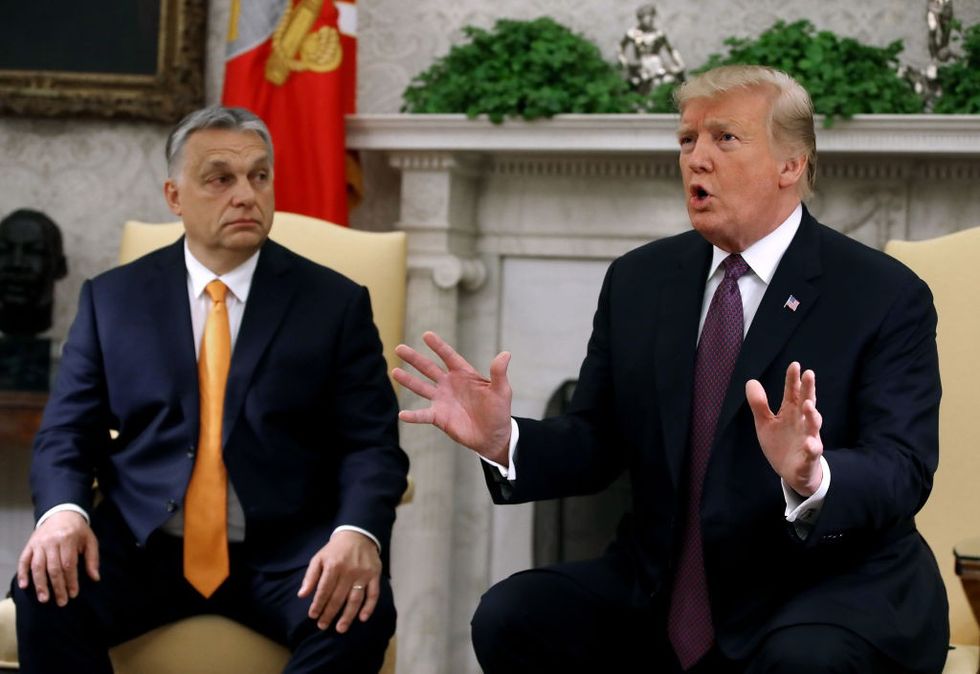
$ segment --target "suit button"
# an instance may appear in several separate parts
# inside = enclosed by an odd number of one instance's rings
[[[172,499],[167,501],[166,507],[167,511],[171,513],[175,512],[178,506],[175,500]]]

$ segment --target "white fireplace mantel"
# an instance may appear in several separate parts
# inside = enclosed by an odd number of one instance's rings
[[[484,118],[470,119],[460,114],[359,114],[347,118],[347,141],[349,149],[399,151],[614,153],[639,154],[676,152],[677,116],[668,114],[634,115],[608,115],[566,114],[538,121],[509,120],[497,125]],[[980,115],[859,115],[850,120],[838,120],[827,130],[818,122],[817,152],[824,154],[924,155],[957,157],[980,156]]]

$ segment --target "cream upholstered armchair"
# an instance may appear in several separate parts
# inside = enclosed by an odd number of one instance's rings
[[[402,340],[405,308],[406,241],[404,232],[377,233],[352,230],[310,217],[277,211],[270,237],[299,254],[342,273],[368,288],[389,371],[398,363],[393,348]],[[113,649],[110,654],[116,673],[123,674],[267,674],[283,670],[289,654],[285,648],[244,626],[219,616],[204,614],[161,627]],[[118,261],[125,263],[176,240],[184,231],[181,223],[153,224],[132,221],[125,223]],[[0,669],[17,669],[17,660],[13,602],[8,599],[0,602]],[[383,674],[394,674],[395,642],[393,638],[386,653]],[[411,482],[402,502],[411,500]]]
[[[955,570],[953,548],[963,541],[980,535],[980,438],[976,423],[980,410],[975,390],[980,377],[980,306],[976,299],[980,281],[980,227],[928,240],[915,242],[890,241],[885,250],[908,266],[927,282],[933,292],[938,315],[937,337],[943,393],[940,409],[940,460],[931,497],[916,519],[918,528],[935,553],[943,575],[949,599],[952,648],[943,674],[977,674],[980,670],[978,663],[978,626]]]

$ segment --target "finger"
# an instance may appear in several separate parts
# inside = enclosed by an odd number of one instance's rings
[[[342,633],[346,632],[352,622],[363,604],[365,597],[366,585],[354,583],[347,594],[347,599],[342,612],[337,622],[336,629],[337,633]]]
[[[50,590],[58,606],[64,606],[67,602],[67,594],[65,576],[58,547],[53,546],[45,551],[47,576],[50,584]]]
[[[316,586],[321,574],[321,565],[318,557],[314,557],[309,564],[297,595],[298,597],[303,598],[307,597]],[[315,616],[310,613],[311,618]]]
[[[391,371],[394,379],[403,386],[414,393],[428,400],[432,400],[437,390],[435,386],[419,378],[414,376],[400,368],[396,368]]]
[[[808,369],[802,373],[801,394],[801,399],[804,401],[808,401],[816,402],[815,383],[815,372]]]
[[[437,381],[446,373],[431,359],[412,348],[405,345],[400,345],[396,349],[396,353],[404,362],[409,364],[423,375],[433,381]]]
[[[84,556],[87,575],[94,581],[100,581],[99,569],[100,561],[98,540],[93,532],[89,530],[82,553]]]
[[[812,436],[819,436],[819,432],[822,426],[822,416],[817,410],[813,401],[809,400],[803,404],[804,429],[807,435]]]
[[[37,598],[42,603],[47,602],[50,596],[50,590],[48,580],[46,556],[46,552],[43,547],[38,546],[34,553],[31,563],[31,574],[34,585]]]
[[[745,389],[746,398],[752,412],[756,424],[761,424],[773,417],[764,388],[758,380],[753,379],[746,382]]]
[[[784,405],[790,402],[798,400],[799,389],[800,385],[800,364],[794,360],[787,368],[784,387],[783,402]]]
[[[30,543],[27,544],[22,552],[18,560],[17,575],[18,586],[21,590],[25,590],[29,584],[31,564],[34,555],[34,551]]]
[[[60,563],[64,573],[64,581],[67,598],[73,598],[77,597],[79,587],[78,583],[77,564],[79,551],[72,545],[66,541],[59,546],[59,551]]]
[[[430,349],[440,357],[449,370],[463,370],[471,372],[477,372],[468,361],[461,356],[446,342],[434,332],[428,331],[422,335],[423,340]]]
[[[509,388],[509,382],[507,376],[507,371],[511,357],[510,352],[502,352],[495,357],[491,363],[490,368],[490,372],[491,386],[498,391],[505,388]]]
[[[373,613],[379,599],[380,593],[380,579],[376,575],[368,584],[365,602],[359,614],[359,619],[363,622],[367,621]]]
[[[403,410],[398,413],[399,419],[408,423],[425,424],[434,424],[435,418],[435,414],[431,408],[423,408],[425,409],[413,410]]]
[[[317,591],[317,597],[322,610],[318,614],[317,626],[322,630],[327,629],[333,621],[339,611],[346,601],[349,593],[349,588],[345,591],[338,587],[338,579],[331,577],[327,579],[322,578],[320,585]]]
[[[316,584],[316,588],[310,608],[308,612],[309,617],[315,620],[321,617],[325,607],[330,599],[336,585],[337,580],[332,573],[328,570],[327,566],[323,563],[322,571]],[[321,629],[325,628],[326,626],[321,627]]]

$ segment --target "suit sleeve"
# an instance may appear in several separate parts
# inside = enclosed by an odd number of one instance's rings
[[[97,330],[91,281],[85,281],[81,290],[78,311],[64,348],[55,385],[45,410],[40,428],[35,438],[30,476],[36,519],[53,506],[64,503],[72,503],[90,512],[92,505],[92,487],[100,454],[105,451],[110,424],[103,365]]]
[[[929,288],[916,277],[894,301],[858,368],[854,404],[858,439],[854,446],[830,448],[825,453],[832,474],[830,490],[810,541],[814,543],[836,540],[843,532],[858,530],[884,531],[912,518],[928,498],[938,461],[938,415],[941,392],[936,341],[937,317]],[[819,410],[820,385],[818,372],[817,390]]]
[[[369,296],[366,289],[361,288],[347,310],[335,360],[339,369],[336,380],[334,417],[341,434],[343,453],[339,467],[339,507],[336,524],[357,526],[374,534],[386,551],[389,547],[391,531],[395,517],[395,509],[407,485],[408,458],[398,445],[397,402],[388,376],[379,336],[373,322]]]

